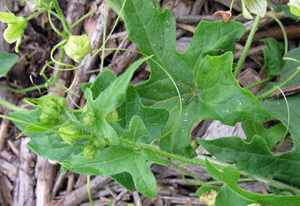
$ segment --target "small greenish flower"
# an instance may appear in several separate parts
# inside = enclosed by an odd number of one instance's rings
[[[65,125],[67,126],[61,127],[59,128],[59,132],[67,133],[67,134],[62,134],[60,133],[60,135],[64,141],[65,142],[71,145],[74,145],[75,144],[77,140],[81,139],[81,138],[77,136],[82,134],[81,130],[75,128],[70,124]],[[70,135],[67,135],[68,133]]]
[[[95,114],[93,112],[89,112],[83,119],[84,126],[90,128],[94,127],[96,118],[95,119]]]
[[[261,205],[257,203],[253,203],[248,205],[246,206],[261,206]]]
[[[86,35],[74,36],[74,35],[69,38],[64,48],[65,48],[65,51],[69,57],[78,63],[92,50],[91,45],[91,41],[89,37],[85,34]]]
[[[219,193],[214,190],[210,190],[209,194],[208,192],[203,193],[199,200],[199,201],[204,202],[209,206],[215,206],[216,198],[218,194]]]
[[[16,42],[17,42],[16,45],[15,50],[18,54],[18,50],[19,46],[21,43],[22,38],[24,34],[24,31],[27,26],[27,22],[26,18],[22,17],[18,17],[13,14],[14,13],[8,12],[10,13],[4,12],[0,12],[0,21],[4,22],[8,24],[8,28],[5,30],[4,35],[5,40],[10,44]]]
[[[114,122],[118,121],[118,114],[116,110],[117,109],[114,109],[108,113],[105,117],[105,121],[108,122]]]
[[[288,5],[290,8],[291,13],[292,13],[297,16],[300,17],[300,0],[290,0],[290,4],[289,2]]]

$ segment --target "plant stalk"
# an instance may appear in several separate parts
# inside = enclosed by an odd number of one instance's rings
[[[274,92],[278,90],[278,87],[280,88],[281,88],[287,84],[289,82],[295,77],[297,76],[297,75],[300,71],[300,66],[296,68],[295,72],[291,75],[285,80],[276,87],[273,88],[268,91],[264,92],[264,93],[257,96],[258,101],[259,100],[267,98],[268,96],[274,93]]]
[[[242,64],[243,65],[246,58],[251,45],[256,31],[260,21],[262,17],[258,15],[257,15],[254,22],[249,35],[244,48],[241,56],[238,62],[238,64],[236,68],[235,69],[234,73],[234,77],[237,78],[242,68]]]

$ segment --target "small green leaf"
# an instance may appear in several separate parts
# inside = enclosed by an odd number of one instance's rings
[[[133,63],[126,71],[123,75],[116,79],[101,93],[99,95],[94,101],[93,94],[90,88],[85,88],[85,97],[87,100],[87,106],[88,104],[87,112],[94,112],[96,120],[95,121],[96,124],[95,127],[98,136],[103,136],[109,140],[112,144],[117,145],[118,143],[118,137],[115,131],[105,120],[106,115],[111,111],[119,106],[124,100],[127,87],[131,79],[134,72],[137,68],[140,65],[146,60],[150,57],[141,59]]]
[[[112,175],[111,177],[124,187],[128,190],[131,191],[135,188],[134,183],[134,181],[131,175],[129,175],[131,174],[127,172],[123,172],[115,175]]]
[[[138,115],[143,121],[146,127],[150,134],[150,138],[148,139],[147,143],[151,143],[156,138],[160,137],[161,133],[161,132],[167,121],[169,116],[169,114],[167,110],[162,108],[144,107],[146,106],[142,105],[141,100],[137,93],[132,85],[129,85],[127,90],[126,93],[126,97],[124,103],[119,107],[117,109],[120,121],[117,122],[122,126],[122,127],[127,129],[129,127],[129,123],[132,118],[134,115]]]
[[[264,55],[265,65],[263,68],[263,69],[273,75],[277,75],[280,74],[283,68],[285,63],[281,56],[281,52],[283,51],[283,45],[272,38],[268,38],[266,39],[260,41],[262,41],[266,44],[267,48],[264,48],[263,53]]]
[[[10,69],[14,66],[19,58],[19,56],[15,54],[12,53],[8,53],[0,51],[0,60],[1,64],[0,71],[0,77],[2,77],[8,73]]]
[[[253,18],[246,7],[244,1],[243,0],[241,1],[242,3],[242,8],[243,16],[248,19],[253,19]]]
[[[99,95],[102,91],[103,91],[117,78],[113,71],[109,70],[110,69],[105,69],[104,71],[100,73],[92,83],[86,83],[81,85],[82,90],[85,91],[86,88],[90,88],[92,92],[93,96],[93,100],[95,100]]]
[[[282,124],[278,124],[275,126],[269,129],[265,127],[261,124],[253,121],[248,120],[243,123],[242,124],[243,129],[247,136],[247,140],[244,140],[249,143],[250,143],[255,135],[260,136],[265,139],[269,149],[270,149],[281,139],[285,136],[287,131],[286,127]]]
[[[299,129],[300,121],[300,106],[299,108],[300,100],[300,96],[298,93],[297,95],[289,96],[287,99],[289,107],[290,112],[288,116],[287,106],[284,99],[268,99],[263,102],[263,104],[268,111],[273,115],[274,119],[279,119],[286,127],[288,126],[289,131],[293,138],[294,144],[294,149],[279,156],[276,156],[286,159],[286,163],[282,164],[278,164],[278,169],[283,170],[289,171],[290,175],[287,176],[284,171],[279,172],[280,177],[276,177],[285,181],[283,182],[289,183],[295,186],[300,187],[300,176],[298,172],[300,168],[300,162],[297,161],[300,159],[300,127]],[[289,168],[288,170],[285,168]],[[292,167],[288,166],[291,165]],[[290,119],[287,118],[290,117]]]
[[[122,128],[115,122],[116,123],[111,123],[115,129],[118,134],[118,136],[124,139],[126,139],[133,142],[139,143],[143,143],[147,141],[149,139],[150,135],[145,126],[143,122],[140,117],[134,115],[130,122],[129,131],[125,133],[123,128]]]
[[[275,12],[277,12],[284,11],[285,15],[284,13],[284,17],[288,18],[292,18],[297,20],[299,17],[291,13],[290,8],[291,7],[287,6],[280,5],[276,7]]]

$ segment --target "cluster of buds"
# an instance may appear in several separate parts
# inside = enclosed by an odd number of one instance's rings
[[[67,105],[67,101],[65,98],[56,96],[54,95],[46,95],[34,101],[37,103],[37,108],[41,109],[40,121],[43,123],[60,124],[65,118],[65,109]]]
[[[87,160],[91,160],[95,158],[98,150],[101,151],[103,150],[105,145],[106,145],[106,143],[102,137],[97,137],[95,138],[91,141],[86,146],[84,149],[84,156],[85,156]]]
[[[64,134],[60,133],[60,135],[64,141],[65,142],[71,145],[73,145],[75,144],[77,140],[82,139],[78,136],[81,135],[82,135],[82,131],[79,129],[75,127],[70,123],[67,123],[66,125],[59,128],[59,132],[67,133],[68,134]]]

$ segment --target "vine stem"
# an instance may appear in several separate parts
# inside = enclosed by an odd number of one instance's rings
[[[284,86],[289,82],[295,77],[297,76],[297,75],[300,71],[300,66],[298,67],[297,67],[294,73],[288,77],[288,78],[278,85],[277,86],[279,87],[275,87],[265,92],[260,95],[257,96],[257,99],[260,100],[266,98],[270,95],[274,93],[274,92],[278,90],[278,88],[282,88]]]
[[[91,204],[91,206],[94,206],[94,204],[91,193],[90,184],[90,175],[87,175],[87,185],[88,197]]]
[[[191,164],[193,164],[201,166],[206,166],[205,159],[207,159],[213,164],[219,167],[219,168],[223,168],[230,165],[228,163],[212,158],[202,155],[198,155],[198,156],[192,159],[169,153],[170,152],[163,151],[148,145],[136,143],[125,139],[119,138],[119,142],[128,145],[142,150],[169,158],[170,158],[183,162]],[[259,175],[253,175],[249,174],[245,171],[244,171],[239,168],[238,169],[240,174],[241,174],[250,178],[252,178],[258,181],[263,182],[280,189],[293,191],[292,192],[295,194],[300,195],[300,189],[291,186],[273,179]],[[208,184],[210,183],[205,183]]]
[[[48,11],[52,9],[53,8],[55,7],[53,6],[51,6],[35,13],[28,17],[27,16],[27,21],[31,20],[31,19],[40,14],[46,11]]]
[[[0,104],[6,107],[7,108],[8,108],[14,111],[26,111],[26,110],[16,106],[6,101],[0,97]]]
[[[71,35],[70,30],[69,32],[70,28],[70,27],[60,7],[57,0],[53,0],[52,3],[53,1],[53,5],[59,16],[65,31],[69,34],[67,35]]]
[[[9,90],[15,93],[24,93],[38,89],[37,88],[37,87],[41,89],[46,87],[46,86],[45,84],[41,85],[34,86],[23,89],[20,89],[20,90],[12,88],[6,85],[1,85],[0,83],[0,88],[4,88]]]
[[[274,13],[272,13],[272,15],[268,13],[266,13],[266,15],[272,18],[277,22],[281,29],[283,34],[284,40],[284,53],[285,55],[288,51],[288,40],[286,32],[283,25],[280,20],[276,17]]]
[[[276,77],[278,75],[273,75],[267,78],[257,82],[248,86],[244,87],[245,90],[247,90],[257,86],[264,83],[269,81]]]
[[[246,58],[252,42],[256,31],[260,21],[262,17],[258,15],[257,15],[252,27],[249,35],[244,48],[241,56],[238,62],[238,64],[236,68],[235,69],[234,73],[234,77],[237,78],[242,68],[242,64],[243,65]]]

